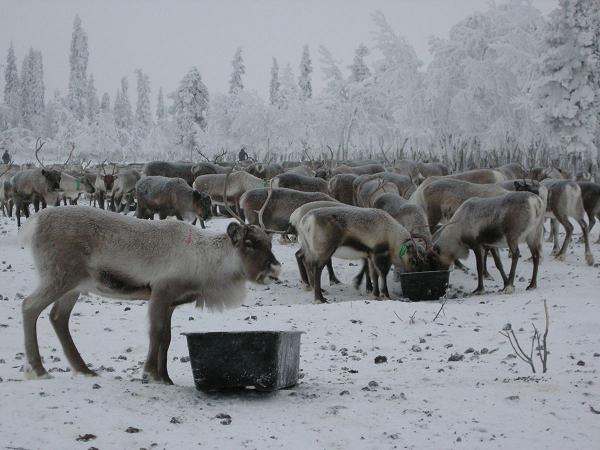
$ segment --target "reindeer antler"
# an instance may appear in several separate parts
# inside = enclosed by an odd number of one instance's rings
[[[271,179],[269,184],[267,197],[264,203],[261,208],[258,212],[258,219],[260,226],[265,232],[273,234],[286,234],[288,231],[283,231],[277,230],[267,229],[264,224],[263,217],[264,212],[272,196],[273,189],[272,184],[273,180]]]
[[[46,169],[46,167],[39,158],[39,153],[42,148],[45,144],[39,136],[36,140],[35,149],[35,157],[39,164],[40,164],[42,168]]]
[[[66,168],[67,165],[71,158],[75,148],[75,143],[72,142],[71,145],[71,149],[67,159],[63,165],[63,169]]]

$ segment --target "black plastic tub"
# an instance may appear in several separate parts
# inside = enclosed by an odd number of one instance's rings
[[[400,280],[403,296],[408,298],[413,301],[428,301],[437,300],[446,293],[449,282],[449,277],[450,271],[445,270],[435,271],[414,272],[400,273]]]
[[[263,391],[272,391],[297,385],[299,372],[300,338],[302,331],[246,331],[244,332],[227,332],[183,333],[187,338],[190,359],[195,385],[198,390],[227,390],[245,388],[253,388]]]

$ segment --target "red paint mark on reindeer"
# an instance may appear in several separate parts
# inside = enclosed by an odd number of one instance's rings
[[[190,229],[185,239],[184,238],[184,243],[188,245],[191,245],[192,241],[192,230]]]

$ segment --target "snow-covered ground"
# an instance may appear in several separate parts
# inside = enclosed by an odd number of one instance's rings
[[[97,378],[72,377],[45,312],[38,322],[38,335],[45,364],[55,377],[49,380],[25,381],[20,369],[23,363],[20,301],[35,288],[35,275],[29,253],[17,246],[15,221],[0,217],[0,448],[59,449],[212,448],[216,449],[267,448],[302,449],[465,448],[592,449],[600,444],[600,417],[591,409],[600,410],[600,268],[585,266],[582,244],[574,244],[564,263],[552,260],[546,243],[537,291],[525,292],[532,263],[520,261],[515,295],[498,295],[499,281],[487,281],[488,294],[471,298],[463,294],[475,288],[475,275],[453,271],[449,299],[435,323],[440,302],[375,301],[347,285],[327,287],[332,304],[312,305],[312,293],[300,290],[293,246],[275,243],[275,253],[283,265],[281,283],[267,287],[250,286],[244,307],[223,313],[207,313],[186,304],[175,311],[169,367],[175,386],[141,384],[141,367],[147,347],[146,307],[143,302],[106,300],[95,296],[80,299],[70,323],[74,339],[83,356],[102,375]],[[195,390],[187,357],[186,342],[180,332],[218,330],[259,330],[264,329],[303,329],[301,352],[302,378],[296,388],[270,393],[205,394]],[[533,323],[543,329],[543,298],[548,300],[550,319],[548,373],[533,376],[529,367],[513,356],[511,347],[498,332],[510,321],[527,347]],[[359,267],[337,259],[333,264],[341,280],[348,283]],[[219,218],[208,223],[210,229],[222,230],[228,221]],[[458,362],[447,361],[454,352],[465,356]],[[387,363],[373,363],[379,354],[387,357]],[[596,259],[600,261],[600,246],[593,244]]]

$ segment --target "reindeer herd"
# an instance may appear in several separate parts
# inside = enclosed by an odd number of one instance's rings
[[[340,283],[333,270],[332,257],[361,261],[361,267],[352,284],[359,289],[364,278],[367,293],[390,298],[386,277],[391,267],[407,272],[449,269],[474,252],[478,278],[475,293],[482,293],[487,275],[487,257],[490,253],[504,283],[503,292],[513,293],[520,243],[527,243],[534,267],[528,289],[536,288],[546,218],[551,218],[550,235],[556,259],[563,260],[572,239],[572,219],[581,226],[586,264],[594,264],[588,233],[600,215],[600,183],[569,179],[564,172],[554,167],[525,169],[519,163],[454,173],[441,163],[402,160],[384,164],[379,161],[302,161],[279,164],[247,161],[237,163],[209,161],[198,163],[152,161],[143,165],[114,166],[108,173],[103,162],[94,168],[82,166],[45,166],[38,155],[44,143],[36,141],[35,155],[40,167],[0,169],[0,200],[4,214],[11,215],[14,206],[20,228],[22,212],[28,218],[18,236],[23,245],[30,245],[40,280],[37,290],[22,303],[28,376],[43,377],[48,375],[40,360],[35,323],[41,312],[52,303],[50,318],[74,372],[92,375],[74,345],[68,326],[69,316],[79,294],[92,292],[106,297],[149,299],[150,323],[150,345],[144,371],[151,380],[168,383],[167,354],[171,338],[171,316],[176,305],[193,302],[212,309],[240,305],[246,280],[264,285],[279,277],[280,266],[272,251],[270,235],[279,234],[286,240],[298,239],[299,247],[295,255],[302,284],[313,291],[315,302],[327,302],[321,284],[321,272],[327,267],[330,285]],[[193,227],[199,221],[202,228],[211,216],[222,213],[235,219],[221,235]],[[90,206],[48,208],[29,218],[29,209],[80,201],[88,196]],[[508,250],[512,261],[507,275],[498,249]],[[567,231],[563,243],[559,244],[559,223]],[[181,221],[152,221],[157,214],[161,220],[173,215]]]

